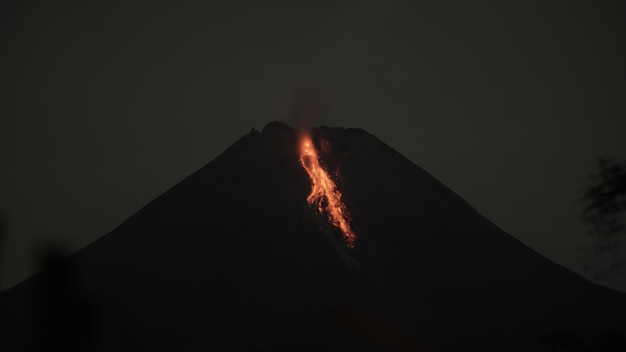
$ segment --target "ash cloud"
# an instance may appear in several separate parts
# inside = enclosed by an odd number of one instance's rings
[[[290,106],[286,122],[293,127],[302,132],[307,131],[316,126],[328,123],[331,109],[331,105],[330,96],[319,89],[300,89],[295,93]]]

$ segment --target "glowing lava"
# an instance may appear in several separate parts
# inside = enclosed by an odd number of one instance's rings
[[[312,185],[311,192],[307,198],[307,202],[312,206],[316,207],[320,214],[326,214],[330,223],[342,231],[344,240],[349,248],[353,248],[356,240],[356,235],[349,225],[349,214],[344,204],[341,199],[342,195],[338,190],[334,182],[320,164],[318,155],[312,140],[308,134],[303,134],[300,143],[300,162],[310,177]]]

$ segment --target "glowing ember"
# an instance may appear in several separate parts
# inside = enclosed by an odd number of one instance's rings
[[[349,248],[353,248],[356,240],[356,235],[349,225],[349,215],[346,208],[341,199],[341,194],[337,189],[336,185],[325,170],[320,166],[318,155],[314,145],[309,135],[305,134],[301,137],[300,146],[300,162],[310,177],[312,184],[311,193],[307,196],[307,201],[311,206],[315,206],[320,214],[326,214],[330,223],[342,231],[345,242]]]

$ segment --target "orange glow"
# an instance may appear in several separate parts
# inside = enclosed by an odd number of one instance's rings
[[[349,225],[349,214],[344,204],[341,199],[342,195],[338,190],[334,182],[320,164],[318,155],[314,145],[309,135],[303,134],[300,143],[300,162],[310,177],[312,185],[311,191],[307,198],[308,203],[316,208],[319,213],[327,216],[330,223],[342,231],[344,240],[349,248],[353,248],[356,240],[356,235]]]

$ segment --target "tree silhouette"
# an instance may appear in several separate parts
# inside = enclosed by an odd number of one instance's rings
[[[607,157],[601,157],[596,160],[596,171],[589,176],[592,184],[587,190],[581,200],[587,204],[580,215],[589,226],[588,234],[596,239],[593,244],[595,255],[603,260],[600,264],[588,265],[587,269],[595,272],[594,279],[602,280],[615,275],[621,271],[626,263],[626,259],[623,255],[622,241],[626,230],[624,223],[626,212],[626,163]]]

